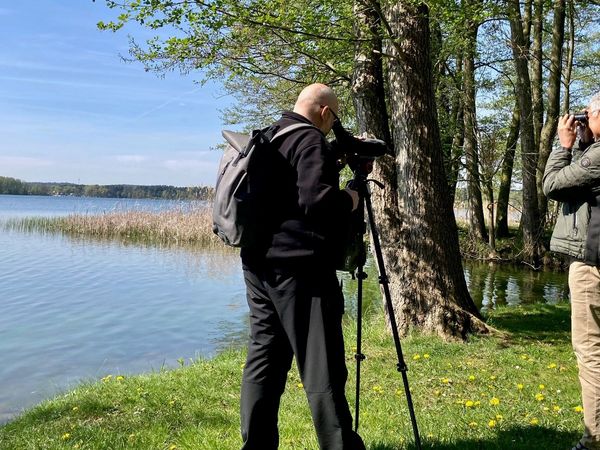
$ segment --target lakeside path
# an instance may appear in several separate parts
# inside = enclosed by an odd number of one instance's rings
[[[578,439],[582,424],[576,364],[570,345],[569,304],[504,308],[490,313],[489,322],[502,332],[502,336],[472,337],[468,343],[446,342],[438,338],[414,333],[401,340],[409,370],[408,375],[424,449],[565,449]],[[240,447],[238,409],[239,387],[244,358],[243,350],[231,349],[213,359],[182,363],[182,368],[133,377],[114,374],[76,389],[32,409],[0,428],[0,449],[179,449],[234,450]],[[363,326],[363,351],[367,357],[361,372],[361,431],[369,450],[413,449],[413,437],[400,374],[396,370],[396,354],[392,339],[386,331],[382,311],[374,311]],[[280,417],[281,449],[318,449],[303,390],[295,368],[292,368],[283,398]],[[345,325],[347,360],[350,373],[347,391],[350,402],[354,401],[354,364],[355,321],[347,320]]]

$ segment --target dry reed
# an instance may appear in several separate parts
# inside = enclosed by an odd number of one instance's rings
[[[12,219],[6,222],[5,227],[14,230],[57,233],[61,233],[71,236],[117,239],[131,241],[149,243],[183,245],[197,245],[207,248],[225,247],[212,231],[212,220],[210,208],[205,208],[170,210],[159,212],[136,211],[110,212],[97,215],[75,214],[63,217],[35,217]]]

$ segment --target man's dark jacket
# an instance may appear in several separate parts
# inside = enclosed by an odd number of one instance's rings
[[[336,155],[320,130],[313,126],[293,131],[275,144],[269,159],[271,165],[268,170],[269,182],[272,186],[268,199],[271,203],[267,209],[269,211],[264,218],[265,228],[265,238],[252,247],[242,249],[241,255],[244,262],[260,261],[265,258],[275,265],[286,264],[312,263],[317,262],[328,266],[335,263],[342,244],[340,240],[350,212],[352,208],[352,200],[349,194],[339,189],[339,172],[336,161]],[[282,117],[273,125],[278,129],[297,123],[313,124],[306,118],[293,112],[284,112]]]

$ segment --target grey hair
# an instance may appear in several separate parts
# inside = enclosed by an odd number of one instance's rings
[[[588,108],[590,113],[600,110],[600,92],[599,92],[595,94],[595,95],[591,97]]]

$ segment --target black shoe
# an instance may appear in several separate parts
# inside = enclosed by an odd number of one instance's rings
[[[589,450],[588,448],[579,442],[570,450]]]

